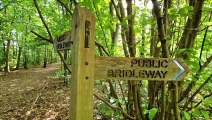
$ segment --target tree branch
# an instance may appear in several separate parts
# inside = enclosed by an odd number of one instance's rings
[[[57,51],[57,52],[59,55],[64,64],[66,68],[69,72],[71,75],[72,71],[66,62],[64,58],[60,52],[61,51]]]
[[[206,62],[201,66],[200,67],[198,71],[195,75],[195,76],[192,77],[192,80],[186,89],[186,90],[183,91],[179,100],[177,101],[180,102],[185,98],[187,97],[192,88],[192,85],[193,87],[196,83],[196,80],[198,80],[202,72],[203,70],[204,72],[204,70],[209,64],[212,60],[212,55],[208,58],[207,58]]]
[[[167,47],[166,40],[167,42],[165,32],[163,24],[163,19],[160,8],[159,7],[158,1],[156,0],[152,0],[154,12],[156,16],[157,20],[157,24],[158,28],[159,38],[161,43],[162,51],[163,54],[161,55],[165,58],[168,58],[169,57],[169,53]]]
[[[34,2],[34,4],[36,8],[41,19],[48,33],[51,40],[53,41],[53,38],[49,28],[48,27],[42,15],[37,3],[37,0],[33,0]]]
[[[48,39],[42,36],[35,32],[34,33],[34,34],[43,39],[51,43],[53,43],[53,38],[51,33],[43,17],[39,8],[36,0],[33,0],[36,8],[41,19],[47,31],[50,38],[51,39]],[[72,72],[65,60],[62,55],[58,50],[57,52],[59,55],[62,61],[69,72],[71,75]],[[33,33],[32,30],[31,32]]]
[[[32,30],[30,32],[37,36],[38,37],[48,42],[53,44],[53,41],[50,39],[46,38],[43,36]]]
[[[98,22],[103,33],[104,38],[106,47],[108,49],[110,47],[108,47],[106,35],[103,29],[103,27],[98,16],[98,14],[96,6],[94,0],[92,0],[95,11]],[[109,53],[109,50],[108,51]]]
[[[4,7],[0,9],[0,11],[1,11],[7,8],[10,4],[6,4],[8,5],[2,6]]]
[[[190,104],[188,103],[191,103],[193,99],[200,91],[211,79],[212,78],[212,74],[204,81],[203,85],[202,83],[201,86],[195,91],[197,92],[193,92],[195,93],[188,99],[188,101],[184,104],[183,109],[188,108],[186,107]]]
[[[75,0],[73,0],[75,5],[78,5],[77,1]]]
[[[198,102],[195,106],[195,108],[199,106],[202,102],[202,101],[207,98],[211,96],[212,96],[212,93],[210,93],[210,94],[203,97],[203,100],[199,101],[201,102]]]
[[[207,26],[206,29],[202,43],[201,49],[200,52],[199,58],[201,61],[202,55],[202,51],[203,53],[204,46],[206,39],[207,34],[209,26]],[[211,15],[210,13],[209,21],[210,23],[211,19],[212,13]],[[201,66],[201,62],[199,61],[199,66]]]
[[[71,14],[69,15],[73,15],[71,11],[70,10],[67,5],[60,0],[57,0],[61,5],[65,7],[65,9]]]
[[[62,55],[58,50],[57,52],[59,55],[65,66],[71,75],[72,72],[71,69],[70,69]],[[46,38],[39,34],[31,30],[32,33],[44,40],[52,44],[53,44],[53,41],[47,38]]]
[[[115,9],[116,13],[117,16],[120,22],[122,22],[123,21],[121,16],[118,10],[114,1],[115,0],[111,0],[112,3]]]
[[[96,41],[95,40],[95,44],[96,46],[101,48],[107,55],[107,56],[111,56],[110,55],[103,46]]]

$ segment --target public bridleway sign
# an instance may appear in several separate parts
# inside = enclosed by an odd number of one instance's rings
[[[84,8],[76,7],[73,16],[72,20],[71,41],[74,43],[71,45],[72,69],[72,75],[70,83],[71,94],[70,99],[70,120],[93,120],[93,95],[94,81],[95,79],[106,80],[110,79],[127,80],[147,80],[170,81],[179,81],[184,79],[188,72],[188,67],[181,61],[177,59],[165,58],[135,58],[127,57],[123,58],[119,57],[95,57],[95,18],[94,14],[90,11]]]
[[[95,59],[95,79],[109,79],[130,80],[153,80],[172,81],[176,81],[183,80],[187,74],[188,73],[188,69],[186,65],[181,62],[180,60],[168,58],[135,58],[127,57],[123,58],[117,57],[99,57]]]

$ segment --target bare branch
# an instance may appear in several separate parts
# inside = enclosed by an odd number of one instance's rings
[[[207,26],[206,29],[202,43],[201,49],[200,52],[199,58],[201,61],[202,55],[202,54],[204,47],[205,43],[208,30],[209,26]],[[210,23],[211,19],[212,13],[211,15],[210,13],[209,21]],[[199,60],[199,66],[201,66],[201,62]]]
[[[95,40],[95,44],[96,46],[101,48],[107,55],[107,56],[111,56],[110,55],[103,46],[96,41]]]
[[[95,11],[97,18],[98,22],[103,33],[103,35],[106,47],[108,49],[110,47],[108,47],[106,35],[103,29],[102,23],[100,21],[100,19],[99,19],[97,10],[94,0],[92,0]],[[109,53],[109,50],[108,51]]]
[[[123,21],[121,16],[114,1],[115,0],[111,0],[112,3],[115,9],[116,13],[117,16],[120,22],[122,22]]]
[[[188,101],[184,104],[183,109],[188,108],[186,107],[190,104],[188,103],[191,103],[193,99],[200,91],[211,79],[212,78],[212,74],[204,81],[203,85],[202,83],[201,86],[195,91],[197,92],[193,92],[195,93],[188,99]]]
[[[199,78],[201,74],[204,70],[209,64],[212,60],[212,55],[208,58],[207,58],[206,62],[201,66],[200,67],[196,74],[194,74],[196,75],[192,77],[192,80],[188,86],[182,93],[180,99],[177,101],[180,102],[185,98],[187,97],[192,88],[192,85],[193,87],[196,83],[196,80],[199,79]]]
[[[38,37],[45,38],[44,40],[48,41],[48,42],[53,43],[53,38],[51,33],[43,17],[39,8],[36,0],[33,0],[36,8],[43,23],[47,31],[50,38],[49,40],[48,40],[44,37],[43,37],[40,35],[34,32],[34,34],[38,36]],[[70,67],[69,69],[68,65],[62,55],[58,50],[57,52],[59,55],[62,61],[69,72],[71,74],[72,73]]]
[[[53,44],[53,41],[50,39],[46,38],[43,36],[32,30],[30,32],[37,36],[38,37],[48,42]]]
[[[201,102],[198,102],[195,106],[195,108],[199,106],[202,102],[202,101],[207,98],[211,96],[212,96],[212,93],[210,93],[210,94],[203,97],[203,100],[199,101]]]
[[[57,0],[61,5],[65,7],[65,9],[71,14],[69,15],[73,15],[71,11],[70,10],[67,5],[60,0]]]
[[[36,8],[41,19],[49,35],[51,40],[53,41],[53,38],[49,28],[48,27],[42,15],[37,3],[37,0],[33,0],[34,2],[34,4]]]
[[[71,75],[72,72],[69,66],[68,65],[60,52],[61,51],[57,51],[57,52],[59,55],[66,68],[69,72]]]

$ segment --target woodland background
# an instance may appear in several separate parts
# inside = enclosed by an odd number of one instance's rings
[[[143,81],[116,81],[110,80],[106,81],[96,80],[95,84],[99,92],[95,92],[95,107],[105,119],[127,119],[146,120],[150,119],[171,120],[187,120],[212,119],[212,79],[212,67],[211,63],[212,59],[212,24],[211,20],[212,10],[212,0],[83,0],[0,0],[0,70],[6,74],[14,70],[25,69],[42,64],[46,68],[48,64],[62,61],[64,66],[64,70],[60,70],[62,77],[65,72],[70,70],[69,66],[71,58],[70,50],[58,51],[54,50],[53,43],[57,37],[61,36],[66,32],[71,31],[72,15],[76,5],[90,9],[96,15],[96,56],[136,57],[155,58],[153,57],[174,58],[178,58],[183,60],[190,68],[190,73],[183,81],[177,82],[164,82],[141,80]]]

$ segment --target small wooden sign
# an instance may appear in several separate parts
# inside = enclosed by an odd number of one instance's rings
[[[95,60],[95,79],[109,79],[130,80],[151,80],[172,81],[176,81],[182,80],[184,79],[188,72],[188,67],[179,60],[174,60],[170,58],[136,58],[126,57],[122,58],[118,57],[97,57]]]
[[[54,46],[55,50],[59,51],[64,50],[70,50],[71,48],[71,43],[72,45],[71,38],[71,32],[69,31],[70,32],[66,32],[62,35],[56,38],[56,40],[54,42]]]

